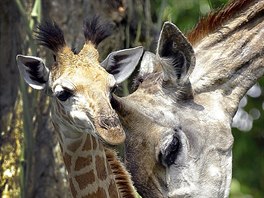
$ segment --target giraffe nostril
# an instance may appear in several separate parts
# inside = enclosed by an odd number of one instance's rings
[[[107,117],[103,116],[99,118],[99,125],[104,128],[107,129],[117,127],[121,126],[120,125],[119,119],[115,116]]]

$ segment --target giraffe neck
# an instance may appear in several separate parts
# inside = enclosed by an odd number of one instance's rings
[[[98,139],[93,136],[89,134],[84,134],[79,137],[75,139],[69,140],[63,138],[64,141],[60,143],[63,155],[63,159],[67,170],[71,193],[72,193],[73,197],[106,198],[133,198],[137,197],[130,175],[120,161],[115,151],[107,148],[104,148],[102,143]]]
[[[54,113],[54,107],[51,116],[52,114],[52,123],[58,135],[64,161],[67,170],[71,192],[74,197],[118,198],[132,198],[137,197],[130,176],[117,156],[116,152],[110,149],[104,148],[102,142],[93,136],[94,133],[83,133],[75,131],[74,127],[70,127],[67,123],[62,121],[63,117],[61,113]]]
[[[78,138],[71,140],[65,140],[68,142],[61,144],[62,149],[63,157],[68,174],[69,181],[71,190],[73,197],[94,197],[111,198],[120,197],[114,175],[107,160],[104,148],[102,144],[96,138],[89,134],[85,134]]]

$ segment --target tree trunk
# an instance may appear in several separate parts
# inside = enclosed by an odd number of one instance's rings
[[[27,13],[23,13],[18,6],[17,1],[11,1],[5,0],[0,5],[1,10],[0,17],[1,22],[0,41],[1,45],[0,54],[1,65],[0,66],[0,127],[1,131],[0,138],[0,197],[36,197],[40,198],[49,197],[70,197],[66,174],[58,144],[57,137],[50,123],[49,113],[50,109],[49,100],[47,96],[31,90],[24,83],[19,81],[19,73],[16,64],[15,56],[20,53],[31,55],[37,47],[33,46],[30,50],[30,38],[33,34],[29,35],[27,24],[24,22],[33,18],[30,14],[35,1],[27,0],[22,0],[22,5]],[[94,0],[90,1],[74,0],[66,1],[62,0],[42,1],[42,17],[44,20],[50,18],[57,22],[63,29],[67,43],[73,48],[80,49],[84,41],[82,29],[83,18],[99,15],[103,19],[113,24],[113,32],[111,36],[103,41],[98,47],[101,59],[105,58],[110,51],[137,46],[143,43],[148,49],[152,42],[150,35],[153,25],[150,13],[150,1],[147,0],[134,2],[126,0],[116,0],[111,2],[104,0]],[[51,64],[51,53],[41,50],[32,55],[38,55],[43,58],[47,55],[46,62]],[[5,170],[9,170],[12,174],[8,174]]]
[[[15,122],[17,115],[14,109],[16,102],[18,89],[19,75],[17,71],[15,57],[17,51],[21,51],[21,38],[19,34],[17,34],[19,31],[19,16],[13,1],[4,0],[0,4],[0,22],[0,61],[1,59],[0,68],[0,136],[0,196],[2,196],[4,189],[9,188],[12,192],[19,186],[18,180],[13,180],[9,177],[15,173],[10,169],[16,167],[19,165],[19,157],[16,152],[19,146],[16,141],[15,132]],[[7,169],[10,171],[8,175]],[[14,13],[11,16],[10,13]]]

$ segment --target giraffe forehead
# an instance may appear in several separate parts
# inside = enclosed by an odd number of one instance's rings
[[[101,83],[105,84],[105,82],[107,82],[109,74],[98,64],[99,65],[94,65],[93,67],[89,66],[82,66],[75,68],[69,68],[68,73],[69,77],[75,79],[75,81],[81,84],[83,83],[81,82],[92,81],[93,81],[95,85],[97,83]]]
[[[54,73],[67,73],[68,71],[75,70],[82,70],[82,72],[84,67],[86,70],[84,73],[86,76],[88,71],[89,72],[92,74],[91,70],[95,73],[103,73],[104,69],[100,66],[99,61],[99,54],[97,50],[91,43],[86,43],[80,53],[76,54],[73,53],[70,48],[66,47],[63,48],[56,56],[57,62],[53,65],[53,69],[52,67]],[[86,69],[91,68],[90,71],[89,70]]]
[[[54,69],[52,73],[52,76],[53,86],[56,86],[58,84],[72,84],[73,88],[82,90],[84,88],[89,89],[89,87],[91,87],[104,88],[108,86],[112,86],[114,80],[112,76],[103,69],[99,64],[100,63],[93,63],[93,65],[89,64],[89,63],[78,60],[75,61],[73,60],[66,62],[67,66],[62,67],[58,66],[58,68]],[[67,87],[69,86],[64,86]]]
[[[99,71],[92,70],[88,71],[86,70],[84,71],[80,71],[74,75],[73,79],[75,79],[73,82],[75,87],[75,91],[79,93],[87,94],[92,96],[97,97],[98,95],[103,96],[103,92],[105,93],[109,91],[109,87],[111,87],[113,83],[112,76],[107,73],[108,72],[97,70]],[[92,95],[89,93],[93,93]]]
[[[103,74],[107,72],[100,66],[100,65],[99,61],[96,59],[92,57],[83,57],[78,55],[74,55],[72,56],[68,56],[63,59],[59,58],[57,63],[55,63],[54,68],[53,66],[54,71],[58,70],[62,73],[66,72],[71,73],[73,73],[73,71],[77,71],[79,70],[82,72],[84,72],[84,75],[90,74]]]

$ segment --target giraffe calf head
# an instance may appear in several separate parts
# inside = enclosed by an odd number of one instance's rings
[[[60,127],[61,135],[72,137],[78,136],[79,134],[88,132],[100,137],[101,139],[110,144],[118,144],[124,141],[125,135],[117,115],[111,106],[110,101],[111,93],[116,85],[124,81],[132,73],[139,61],[144,49],[140,47],[112,52],[108,56],[103,62],[99,63],[99,54],[96,47],[105,37],[109,35],[104,29],[105,26],[99,23],[98,18],[84,22],[84,34],[86,41],[82,49],[78,54],[74,54],[66,44],[62,31],[55,23],[44,23],[39,26],[37,34],[37,38],[41,44],[52,50],[54,54],[55,61],[51,68],[47,68],[44,62],[40,57],[17,55],[17,61],[19,70],[25,81],[33,88],[39,90],[44,90],[52,96],[52,120],[55,126]]]

